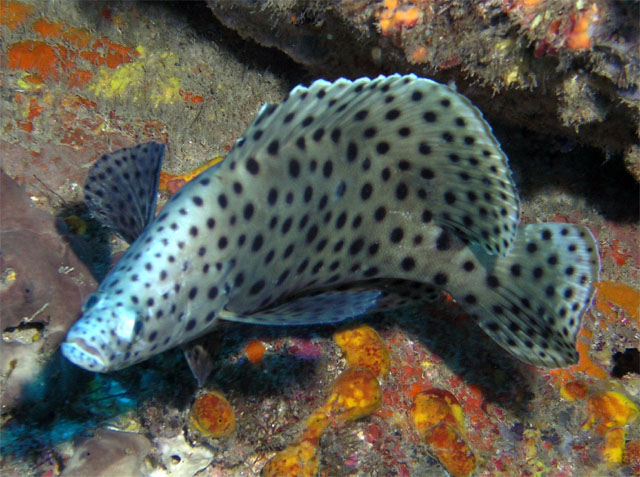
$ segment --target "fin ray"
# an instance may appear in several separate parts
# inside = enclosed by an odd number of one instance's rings
[[[102,156],[90,169],[84,188],[85,200],[91,213],[101,224],[110,228],[129,243],[133,243],[155,215],[155,207],[160,170],[165,150],[165,144],[150,142],[133,147],[121,149]]]
[[[520,228],[513,248],[508,256],[496,258],[492,272],[487,279],[487,288],[478,293],[478,306],[470,309],[481,328],[505,349],[527,363],[548,367],[562,367],[576,363],[578,359],[575,343],[582,316],[589,307],[594,293],[593,282],[598,281],[600,264],[595,239],[586,227],[570,224],[547,223],[527,225]]]
[[[238,314],[228,310],[223,311],[220,315],[220,319],[247,323],[277,325],[300,325],[336,323],[351,318],[365,314],[376,307],[381,292],[374,290],[364,291],[334,291],[323,293],[303,296],[273,307],[251,313]]]
[[[259,142],[267,146],[273,138],[266,140],[263,131],[278,131],[273,141],[278,154],[287,157],[301,152],[322,158],[327,156],[342,157],[345,162],[356,160],[384,161],[390,172],[387,195],[393,195],[393,189],[399,180],[405,181],[411,197],[419,196],[417,210],[428,210],[435,220],[470,241],[476,241],[490,254],[505,255],[514,240],[518,220],[519,201],[506,157],[479,110],[467,99],[449,87],[414,75],[397,75],[372,79],[364,78],[353,81],[340,79],[333,83],[318,79],[309,87],[297,86],[282,104],[264,106],[239,143]],[[255,159],[266,165],[272,160],[267,147],[257,145],[243,149],[256,152]]]

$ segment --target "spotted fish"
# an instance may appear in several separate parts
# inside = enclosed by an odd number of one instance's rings
[[[411,74],[353,80],[316,81],[309,87],[297,86],[280,105],[266,104],[223,162],[205,171],[174,195],[154,220],[157,183],[165,146],[153,142],[103,155],[91,169],[85,188],[87,204],[96,216],[132,244],[84,306],[82,317],[70,330],[62,347],[63,354],[80,367],[100,373],[123,368],[212,331],[219,319],[270,325],[333,323],[412,300],[428,299],[446,289],[492,339],[518,359],[538,366],[557,367],[576,363],[575,338],[600,272],[596,242],[587,228],[571,224],[549,223],[519,226],[519,200],[506,157],[480,113],[467,99],[449,87]]]

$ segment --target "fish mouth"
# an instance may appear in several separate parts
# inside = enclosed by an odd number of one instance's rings
[[[71,362],[80,367],[89,371],[99,372],[103,372],[107,371],[104,360],[98,349],[90,345],[83,338],[72,338],[61,344],[61,353]]]

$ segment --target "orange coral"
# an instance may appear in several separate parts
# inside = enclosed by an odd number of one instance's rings
[[[443,423],[439,423],[429,430],[425,442],[429,444],[440,461],[450,474],[454,476],[467,476],[474,472],[476,465],[476,458],[466,443],[455,430]]]
[[[317,474],[319,457],[318,456],[317,447],[309,441],[304,440],[299,443],[288,447],[271,458],[262,470],[262,476],[267,477],[312,477]]]
[[[266,347],[262,341],[255,339],[248,342],[245,347],[244,351],[247,358],[251,363],[257,364],[261,362],[263,358],[266,351]]]
[[[631,319],[638,321],[640,314],[640,291],[622,283],[614,282],[596,282],[595,287],[599,290],[596,299],[596,306],[598,310],[607,315],[612,314],[612,308],[606,303],[608,302],[623,309]]]
[[[317,446],[321,436],[332,421],[343,423],[369,415],[377,410],[382,401],[382,394],[379,383],[375,376],[369,369],[361,367],[350,367],[341,374],[333,383],[330,395],[325,404],[311,414],[307,420],[302,436],[298,443],[291,446],[280,452],[269,461],[263,470],[263,475],[280,476],[316,475],[318,467]]]
[[[388,375],[390,367],[390,359],[388,350],[386,345],[379,335],[374,329],[367,325],[361,325],[353,328],[337,331],[334,335],[334,340],[340,347],[344,353],[349,366],[354,366],[365,367],[374,373],[378,378],[382,378]]]
[[[330,421],[328,416],[324,409],[320,408],[313,413],[307,420],[305,425],[305,429],[303,433],[302,440],[306,440],[317,443],[323,433],[329,425]]]
[[[576,364],[567,368],[552,369],[548,372],[555,377],[555,383],[565,383],[571,379],[578,372],[582,372],[590,376],[600,379],[607,379],[608,373],[590,359],[589,352],[589,340],[594,333],[584,328],[578,333],[578,338],[576,344],[576,348],[579,355],[579,362]]]
[[[225,158],[221,156],[217,156],[202,166],[188,173],[175,175],[164,172],[160,174],[158,190],[162,191],[165,190],[172,194],[176,192],[185,184],[207,169],[216,165]]]
[[[587,392],[587,387],[583,382],[579,381],[572,381],[563,385],[560,390],[560,395],[565,399],[569,401],[574,401],[578,399],[585,399]]]
[[[369,415],[379,408],[382,401],[382,395],[380,386],[376,377],[369,369],[360,367],[352,367],[345,370],[336,380],[333,384],[330,396],[322,409],[336,420],[340,422],[346,422],[360,418]]]
[[[611,464],[618,464],[622,463],[625,450],[625,440],[626,430],[623,428],[615,428],[608,431],[605,435],[605,444],[603,450],[602,450],[605,461]]]
[[[190,416],[192,426],[205,435],[216,438],[224,437],[230,434],[235,428],[235,413],[226,399],[221,393],[215,391],[203,394],[197,398],[193,406]]]
[[[401,30],[403,26],[408,28],[412,27],[418,22],[420,12],[418,8],[412,5],[406,5],[400,6],[398,0],[385,0],[383,4],[383,9],[379,16],[379,23],[382,35],[388,36]]]
[[[22,25],[29,16],[35,11],[35,7],[16,1],[0,1],[0,25],[5,25],[11,30],[15,30],[18,26]]]
[[[589,9],[581,11],[578,13],[571,16],[573,26],[567,37],[566,42],[567,48],[574,50],[581,50],[589,48],[592,44],[589,30],[599,19],[597,5],[593,4]]]
[[[413,402],[410,414],[415,427],[420,435],[423,441],[429,445],[448,472],[455,476],[464,476],[469,475],[475,470],[477,463],[474,455],[464,439],[464,424],[462,410],[455,397],[449,391],[433,389],[414,395]]]
[[[419,393],[414,396],[411,411],[411,416],[415,427],[419,434],[424,437],[428,429],[441,422],[453,427],[457,431],[464,432],[462,410],[454,395],[445,390],[433,389]]]
[[[635,421],[638,416],[638,408],[628,397],[621,393],[613,391],[609,391],[592,395],[588,400],[588,417],[582,428],[586,430],[593,428],[598,435],[605,435],[610,428],[625,426]]]

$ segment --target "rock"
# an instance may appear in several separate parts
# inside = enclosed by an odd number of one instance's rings
[[[151,442],[145,437],[136,433],[99,429],[93,438],[88,439],[78,446],[61,475],[63,477],[108,477],[123,476],[132,477],[148,475],[143,470],[143,461],[151,449]]]
[[[6,174],[0,170],[0,302],[2,333],[0,345],[0,404],[3,408],[16,406],[21,400],[22,388],[37,375],[46,361],[58,347],[70,326],[79,316],[83,299],[96,288],[96,282],[86,265],[81,262],[71,248],[69,237],[60,234],[57,228],[65,229],[61,223],[56,227],[56,218],[34,206],[25,191]]]

